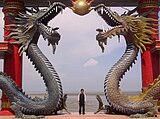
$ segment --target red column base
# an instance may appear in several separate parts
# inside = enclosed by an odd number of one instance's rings
[[[9,100],[8,102],[8,100],[4,94],[2,93],[3,94],[2,97],[1,105],[0,116],[2,116],[2,115],[4,116],[7,115],[5,116],[14,115],[14,113],[11,109],[10,107],[11,103]]]
[[[7,116],[14,115],[14,112],[10,109],[2,109],[0,112],[0,116]]]

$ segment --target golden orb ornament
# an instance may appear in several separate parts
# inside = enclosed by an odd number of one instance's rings
[[[73,7],[70,7],[74,13],[75,13],[82,16],[88,14],[92,9],[91,8],[91,4],[94,0],[89,1],[89,2],[85,0],[78,0],[74,1],[72,0],[71,1],[73,5]]]

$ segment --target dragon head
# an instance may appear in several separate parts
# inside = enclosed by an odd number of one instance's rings
[[[64,9],[65,9],[65,5],[57,2],[50,5],[48,8],[40,10],[38,8],[36,9],[31,9],[30,12],[28,8],[28,11],[32,14],[23,13],[19,13],[16,17],[12,15],[11,16],[15,17],[15,20],[12,20],[12,24],[7,25],[6,24],[5,29],[11,31],[11,33],[5,38],[9,39],[13,38],[18,40],[15,42],[11,42],[14,44],[20,44],[21,46],[19,49],[20,56],[25,50],[27,50],[29,44],[34,40],[38,40],[39,34],[41,34],[45,40],[46,39],[47,39],[49,43],[48,42],[49,46],[51,44],[53,48],[53,54],[55,51],[56,45],[60,39],[60,35],[59,34],[56,30],[58,30],[58,28],[52,28],[49,26],[47,26],[48,22],[54,18],[56,16]]]
[[[73,7],[70,7],[74,13],[75,13],[82,16],[83,15],[88,14],[92,9],[91,8],[91,4],[94,0],[89,1],[89,2],[85,0],[75,0],[77,1],[72,0],[71,1],[73,5]]]
[[[118,37],[121,35],[125,36],[124,37],[128,36],[130,37],[130,41],[125,41],[128,42],[133,42],[140,50],[142,54],[146,49],[145,45],[148,44],[152,44],[153,39],[151,36],[151,34],[155,34],[157,30],[158,29],[154,29],[153,24],[150,23],[150,21],[155,21],[155,19],[148,18],[141,16],[137,17],[137,15],[128,15],[124,14],[120,16],[118,13],[112,11],[105,6],[101,4],[94,8],[94,9],[105,21],[105,22],[113,28],[108,30],[109,31],[104,31],[101,29],[97,29],[97,30],[99,33],[96,38],[98,41],[99,45],[102,49],[102,52],[104,52],[104,43],[106,46],[108,37],[111,38],[114,36],[118,35]],[[127,38],[126,40],[128,40]]]

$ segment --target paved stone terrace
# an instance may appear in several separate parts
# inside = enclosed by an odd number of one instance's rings
[[[73,114],[68,115],[70,114],[58,115],[54,116],[56,115],[53,116],[46,116],[45,119],[132,119],[134,118],[130,118],[126,116],[122,115],[112,115],[100,114],[96,114],[96,115],[92,113],[88,113],[84,115],[80,115],[77,113],[71,113]],[[14,116],[0,116],[0,119],[14,119]],[[148,119],[160,119],[160,115],[157,116],[159,117],[147,118]]]

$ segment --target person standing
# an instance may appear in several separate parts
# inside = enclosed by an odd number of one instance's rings
[[[81,89],[79,95],[78,95],[79,109],[79,114],[81,114],[81,110],[83,110],[83,116],[85,113],[85,108],[86,98],[86,94],[84,93],[84,89]]]

